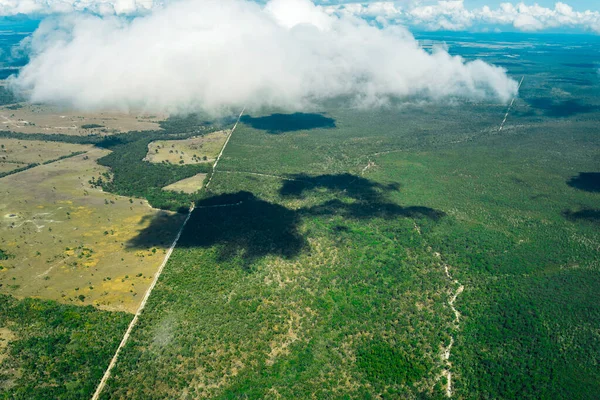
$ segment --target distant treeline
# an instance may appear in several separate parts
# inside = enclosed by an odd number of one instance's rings
[[[12,104],[19,102],[19,100],[11,91],[6,89],[6,87],[2,86],[0,86],[0,106]]]

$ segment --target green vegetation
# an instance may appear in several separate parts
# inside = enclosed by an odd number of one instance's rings
[[[197,207],[106,389],[105,397],[160,398],[187,392],[190,397],[306,398],[445,397],[443,349],[454,339],[450,357],[454,395],[458,398],[583,398],[597,395],[600,372],[595,368],[600,341],[594,334],[600,315],[597,275],[599,232],[592,211],[597,209],[597,194],[588,174],[580,175],[578,171],[592,171],[598,143],[591,120],[569,121],[569,125],[544,120],[516,132],[509,127],[501,136],[493,128],[504,114],[498,106],[472,105],[470,111],[431,107],[416,118],[415,110],[386,113],[334,110],[313,120],[302,116],[303,130],[271,128],[268,116],[247,120],[232,137],[209,190],[197,200]],[[454,302],[461,315],[457,328],[448,302],[457,287],[444,273],[444,263],[466,290]],[[156,244],[146,238],[158,222],[129,244],[142,247]],[[556,155],[556,138],[561,138],[560,155]],[[514,113],[519,113],[523,103],[517,102]]]
[[[85,124],[80,127],[83,129],[89,129],[100,128],[104,128],[104,125],[96,124]]]
[[[201,129],[197,116],[174,118],[163,124],[164,132],[134,132],[107,138],[92,135],[76,138],[56,135],[49,140],[94,144],[113,152],[99,161],[112,172],[92,181],[110,192],[149,198],[152,204],[174,209],[195,200],[196,207],[101,397],[141,399],[166,398],[445,398],[451,371],[453,398],[531,398],[572,399],[599,398],[600,260],[598,138],[597,84],[576,74],[558,82],[547,70],[537,71],[529,65],[510,65],[528,75],[503,130],[497,129],[507,109],[504,105],[462,102],[458,105],[406,105],[397,109],[365,110],[341,109],[330,103],[326,113],[269,114],[246,116],[232,137],[208,190],[193,194],[157,193],[165,185],[204,171],[201,167],[144,163],[149,141],[185,139],[213,128]],[[183,216],[164,213],[124,245],[130,249],[160,254],[169,246],[157,231]],[[104,276],[103,283],[128,284],[122,276]],[[76,287],[75,299],[86,301],[82,285]],[[526,51],[522,57],[540,57],[539,53]]]
[[[161,190],[163,187],[186,178],[208,171],[209,165],[185,165],[153,164],[142,160],[146,155],[149,142],[163,138],[166,134],[160,133],[141,132],[118,135],[114,140],[109,139],[105,142],[100,142],[98,146],[110,149],[112,153],[98,160],[99,164],[111,168],[113,180],[103,183],[102,187],[106,191],[126,196],[146,198],[153,207],[172,210],[187,209],[192,199],[189,195]]]
[[[1,249],[0,250],[0,260],[6,260],[10,258],[12,256],[9,254],[5,251]]]
[[[10,332],[8,344],[0,348],[0,398],[13,399],[89,399],[111,358],[131,317],[131,314],[102,311],[89,307],[62,305],[55,302],[32,299],[17,300],[9,296],[0,295],[0,332]]]

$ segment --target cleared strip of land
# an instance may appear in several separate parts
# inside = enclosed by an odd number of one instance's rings
[[[245,106],[240,113],[236,122],[231,130],[231,131],[216,160],[214,164],[213,163],[212,173],[206,185],[206,188],[208,188],[216,172],[216,168],[219,161],[226,147],[242,116],[245,110]]]
[[[146,292],[142,301],[132,320],[129,325],[125,334],[109,364],[109,365],[96,390],[91,400],[97,400],[99,397],[110,375],[111,371],[116,364],[120,352],[127,342],[150,296],[152,292],[179,239],[194,209],[194,205],[192,204],[185,219],[172,244],[167,252],[163,261],[154,277],[154,278],[150,286]]]

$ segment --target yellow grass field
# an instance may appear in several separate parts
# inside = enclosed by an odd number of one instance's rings
[[[0,107],[0,130],[7,130],[24,133],[45,133],[79,135],[100,134],[105,135],[136,130],[156,130],[160,129],[158,122],[166,119],[168,115],[149,115],[136,113],[102,112],[95,113],[64,110],[53,106],[22,103],[20,108],[9,106]],[[101,127],[86,129],[81,127],[85,125],[101,125]]]
[[[13,163],[4,162],[0,161],[0,174],[4,173],[5,172],[9,172],[24,166],[23,164],[19,164]]]
[[[113,195],[91,188],[88,180],[107,170],[94,161],[106,154],[108,150],[94,149],[87,153],[0,178],[0,248],[14,257],[0,261],[0,292],[20,297],[39,297],[75,304],[92,304],[104,309],[135,312],[154,275],[184,218],[166,218],[171,213],[151,208],[146,201]],[[159,248],[144,247],[134,248],[128,243],[157,217],[165,220],[153,234],[163,242]]]
[[[92,147],[89,145],[81,145],[55,142],[37,141],[26,141],[15,139],[0,138],[0,173],[14,170],[33,163],[41,163],[52,160],[80,151],[89,151]]]
[[[181,140],[172,140],[151,142],[148,147],[148,152],[145,158],[146,161],[156,163],[167,162],[173,164],[193,164],[213,162],[217,157],[227,138],[229,131],[219,131],[210,133],[204,136]]]
[[[206,175],[201,173],[185,179],[181,180],[170,185],[164,187],[163,190],[167,190],[177,192],[181,192],[189,194],[193,193],[201,189]]]

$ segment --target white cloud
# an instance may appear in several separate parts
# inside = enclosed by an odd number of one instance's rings
[[[439,0],[436,4],[422,5],[417,1],[409,5],[402,6],[396,2],[385,2],[328,6],[327,11],[332,14],[352,14],[357,16],[374,18],[382,24],[395,23],[420,26],[432,30],[463,30],[475,26],[498,25],[510,25],[518,30],[533,31],[562,27],[589,30],[600,33],[600,12],[587,10],[582,12],[574,11],[572,7],[562,2],[557,2],[553,8],[542,7],[536,3],[529,5],[522,2],[516,4],[507,2],[494,9],[487,6],[471,9],[466,8],[463,0]],[[379,9],[387,11],[377,13],[365,11]]]
[[[85,109],[143,109],[155,111],[184,112],[200,109],[215,113],[245,106],[255,110],[262,107],[279,106],[290,110],[307,108],[319,100],[343,96],[354,104],[369,106],[385,103],[392,98],[439,100],[457,98],[509,100],[517,91],[517,85],[503,70],[480,61],[467,62],[440,49],[430,53],[422,49],[406,29],[396,26],[379,29],[358,18],[333,16],[307,0],[274,0],[263,6],[245,0],[183,0],[158,9],[147,15],[134,18],[102,17],[78,14],[46,19],[32,37],[30,43],[30,61],[11,82],[13,88],[26,92],[35,102],[52,102]]]

